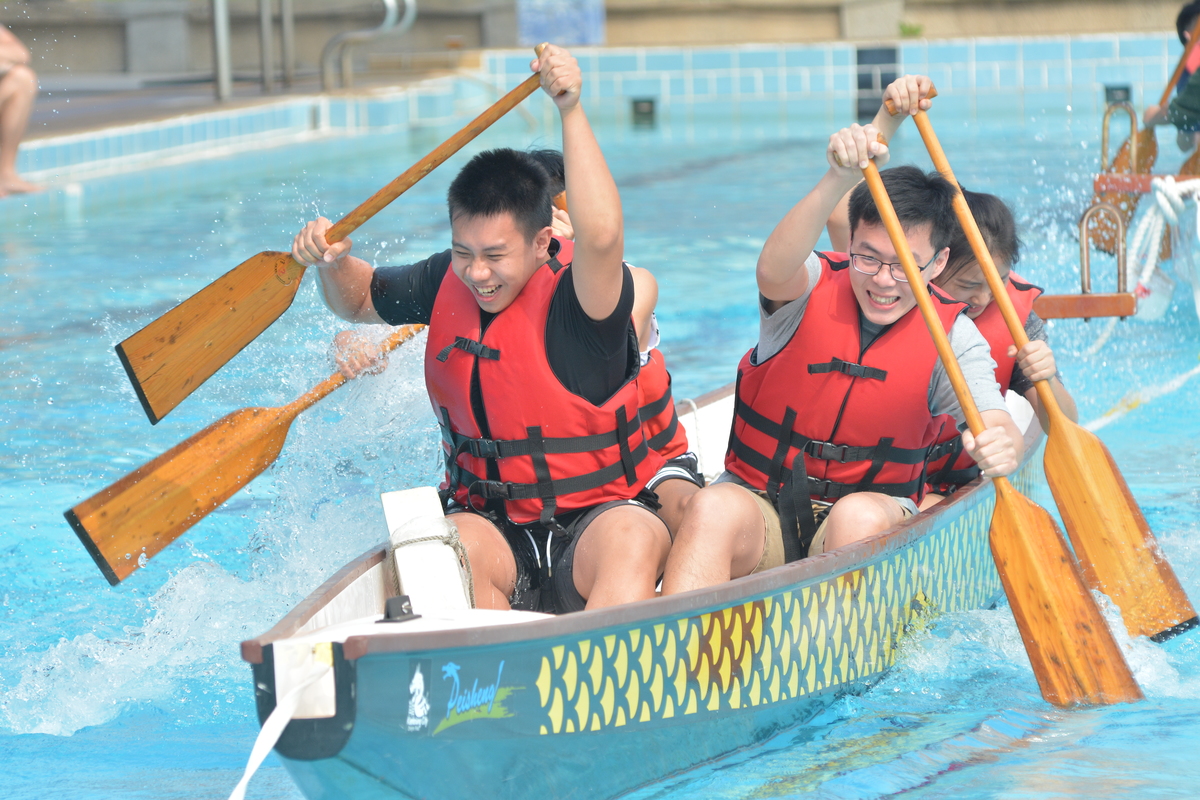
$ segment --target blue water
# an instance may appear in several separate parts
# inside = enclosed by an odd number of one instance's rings
[[[117,588],[108,587],[60,515],[63,511],[219,417],[241,407],[284,405],[332,372],[327,343],[342,326],[326,312],[309,278],[287,315],[157,427],[148,425],[111,347],[222,272],[262,249],[287,249],[293,232],[316,213],[338,218],[438,143],[447,131],[424,131],[410,138],[366,135],[101,179],[44,198],[0,201],[6,225],[0,245],[0,649],[0,758],[5,798],[206,798],[224,796],[237,780],[258,729],[249,678],[237,644],[264,631],[341,564],[384,537],[378,492],[431,481],[437,476],[434,430],[420,378],[420,346],[402,348],[385,374],[356,381],[298,418],[277,465]],[[760,747],[639,792],[638,797],[997,797],[1191,797],[1200,771],[1192,754],[1200,743],[1200,635],[1162,645],[1123,641],[1148,700],[1132,706],[1062,713],[1041,700],[1008,610],[950,615],[908,642],[899,667],[870,693],[840,702],[813,725],[786,732]],[[657,273],[665,351],[682,398],[729,382],[737,359],[756,339],[754,259],[771,227],[821,174],[829,120],[743,119],[732,113],[720,119],[668,119],[652,130],[601,124],[602,144],[622,191],[627,223],[627,258]],[[938,125],[943,143],[965,186],[1001,193],[1016,209],[1027,248],[1019,271],[1055,291],[1071,290],[1076,280],[1075,221],[1089,197],[1098,141],[1097,122],[1056,113],[1029,120]],[[1198,378],[1129,412],[1102,431],[1187,591],[1200,600],[1200,424],[1195,416]],[[1198,365],[1200,329],[1190,292],[1182,284],[1164,321],[1120,323],[1102,349],[1090,353],[1106,322],[1052,323],[1052,341],[1084,421],[1098,418],[1133,391],[1152,389]],[[459,155],[354,235],[356,252],[381,264],[411,262],[447,246],[444,189],[467,155]],[[558,135],[506,120],[471,147],[554,145]],[[251,798],[297,798],[299,794],[273,756],[251,784]],[[894,163],[929,164],[911,128],[896,140]],[[1099,288],[1111,286],[1111,263],[1096,259]],[[1179,163],[1164,133],[1162,168]]]

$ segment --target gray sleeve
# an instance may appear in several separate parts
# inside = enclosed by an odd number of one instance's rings
[[[979,412],[991,410],[1008,410],[995,379],[996,364],[991,357],[989,345],[972,321],[964,315],[959,315],[949,332],[949,340]],[[929,407],[932,415],[947,414],[952,416],[961,430],[964,426],[965,417],[956,397],[945,369],[940,361],[934,367],[929,390]]]
[[[804,265],[808,272],[808,287],[804,294],[771,313],[764,308],[765,299],[759,294],[760,324],[760,335],[757,347],[757,356],[754,360],[755,364],[761,363],[781,351],[797,330],[805,310],[809,298],[821,275],[822,262],[815,252],[809,255]]]

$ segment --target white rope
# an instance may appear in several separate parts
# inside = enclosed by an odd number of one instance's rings
[[[1184,211],[1186,201],[1200,199],[1200,178],[1177,182],[1172,175],[1151,180],[1154,202],[1140,220],[1132,235],[1127,264],[1127,279],[1132,278],[1138,264],[1142,265],[1140,272],[1137,276],[1135,292],[1142,298],[1149,296],[1151,279],[1158,264],[1158,258],[1165,227],[1169,224],[1178,230],[1180,218]],[[1200,203],[1197,203],[1197,230],[1200,231]]]
[[[229,800],[244,800],[247,785],[263,761],[273,748],[285,729],[299,705],[303,691],[327,675],[333,667],[327,664],[290,690],[281,698],[277,700],[276,706],[263,724],[252,750],[243,776],[231,794]]]

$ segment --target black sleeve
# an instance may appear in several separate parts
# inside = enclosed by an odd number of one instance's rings
[[[379,267],[375,270],[370,287],[372,302],[377,313],[387,324],[394,325],[421,323],[429,324],[438,291],[451,262],[451,254],[449,250],[408,266]]]
[[[604,404],[631,376],[637,365],[637,347],[631,317],[634,299],[634,286],[632,276],[627,266],[623,266],[623,279],[621,293],[615,310],[604,320],[592,320],[582,308],[576,293],[570,266],[560,280],[550,306],[546,332],[547,355],[552,370],[568,390],[596,405]]]

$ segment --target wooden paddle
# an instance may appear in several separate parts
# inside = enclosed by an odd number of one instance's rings
[[[1036,382],[1037,394],[1050,420],[1044,463],[1048,481],[1089,585],[1108,594],[1121,610],[1127,630],[1134,636],[1144,635],[1160,641],[1198,624],[1196,613],[1166,559],[1162,555],[1151,530],[1107,448],[1098,437],[1070,420],[1059,407],[1048,379]],[[1029,341],[961,189],[954,198],[954,208],[1017,348]],[[936,169],[958,190],[959,186],[926,112],[915,114],[915,121]]]
[[[338,372],[287,406],[279,408],[248,408],[233,412],[65,513],[65,517],[111,585],[116,585],[275,462],[294,417],[345,383],[347,379]],[[397,330],[382,344],[382,353],[388,352],[420,332],[425,325],[408,325]]]
[[[156,423],[275,321],[292,303],[307,265],[296,262],[289,253],[267,251],[254,256],[116,346],[116,351],[152,424]],[[472,121],[334,225],[325,236],[329,243],[338,243],[450,157],[537,89],[540,77],[536,72]],[[535,48],[539,55],[544,44]]]
[[[994,559],[1044,698],[1055,705],[1104,704],[1139,700],[1142,694],[1080,574],[1068,546],[1049,514],[1017,492],[1004,477],[993,478],[996,500],[989,538]],[[914,294],[972,433],[978,436],[985,428],[936,312],[876,166],[870,161],[863,173]]]
[[[1128,138],[1122,145],[1108,170],[1112,173],[1151,173],[1157,157],[1157,142],[1154,125],[1140,130],[1136,135],[1136,163],[1131,164],[1131,143]],[[1122,215],[1127,229],[1140,199],[1141,194],[1107,191],[1093,196],[1092,204],[1104,202],[1114,205]],[[1200,18],[1192,28],[1188,43],[1160,100],[1159,107],[1165,106],[1169,102],[1170,96],[1181,76],[1189,56],[1200,40]],[[1116,226],[1106,219],[1096,220],[1089,234],[1093,245],[1104,252],[1111,254],[1116,252]]]

